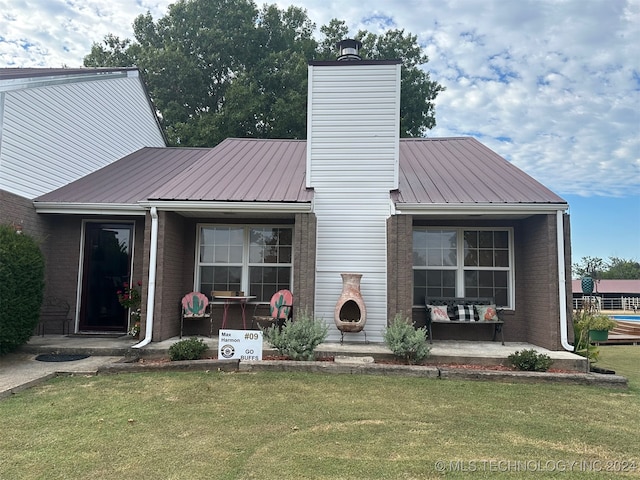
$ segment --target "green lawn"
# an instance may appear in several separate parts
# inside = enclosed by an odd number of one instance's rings
[[[535,385],[372,376],[274,373],[233,373],[209,372],[129,374],[110,376],[59,378],[0,401],[0,479],[403,479],[456,478],[550,478],[562,474],[563,478],[611,478],[619,470],[627,470],[626,477],[640,478],[639,434],[640,430],[640,347],[601,347],[601,364],[629,376],[631,386],[628,392],[585,386]]]

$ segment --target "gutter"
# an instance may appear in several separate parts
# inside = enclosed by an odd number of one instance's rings
[[[39,201],[35,200],[33,203],[37,213],[48,214],[71,214],[94,215],[133,215],[138,216],[147,214],[145,208],[135,204],[125,203],[89,203],[67,202],[55,202]]]
[[[145,336],[143,340],[137,344],[132,346],[132,348],[141,348],[151,343],[152,339],[154,312],[156,271],[157,257],[158,229],[158,216],[156,207],[152,207],[150,213],[152,221],[151,228],[150,251],[149,269],[147,302],[145,332]]]
[[[556,214],[557,222],[557,250],[558,264],[559,286],[560,329],[561,335],[561,343],[564,349],[573,353],[574,350],[574,346],[568,343],[567,316],[567,306],[565,260],[564,237],[564,232],[563,211],[558,209]]]
[[[198,201],[150,200],[148,201],[139,201],[138,205],[143,208],[156,208],[163,211],[190,212],[199,213],[250,213],[254,214],[267,213],[307,213],[312,211],[312,205],[311,201],[299,202],[262,202],[254,201],[250,202],[234,201]]]
[[[399,214],[446,216],[451,216],[452,214],[461,215],[525,215],[548,214],[557,211],[568,209],[567,204],[549,203],[453,203],[406,203],[396,202],[396,209]]]

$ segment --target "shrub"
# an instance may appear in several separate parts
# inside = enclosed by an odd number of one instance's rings
[[[585,314],[579,323],[581,327],[587,330],[598,330],[596,331],[605,330],[609,331],[612,330],[616,327],[617,323],[607,315],[599,314],[593,315]]]
[[[17,234],[12,227],[0,224],[0,355],[10,352],[28,341],[38,323],[44,288],[44,272],[45,264],[44,257],[36,241],[26,234]]]
[[[529,350],[517,351],[509,355],[508,359],[514,367],[515,366],[518,370],[527,371],[536,371],[543,372],[548,370],[552,363],[551,359],[548,355],[539,353],[533,349],[527,349]]]
[[[594,329],[593,326],[600,326],[596,324],[604,321],[616,323],[608,317],[594,321],[595,315],[586,311],[579,310],[574,312],[573,316],[574,338],[574,352],[577,354],[587,358],[592,363],[597,363],[599,356],[599,350],[595,345],[591,344],[588,331]],[[602,315],[598,315],[598,317],[602,317]]]
[[[200,359],[208,347],[203,341],[202,339],[192,338],[188,338],[177,342],[170,346],[169,351],[169,356],[171,361],[188,360],[195,360]]]
[[[425,328],[416,329],[408,318],[403,318],[399,313],[392,321],[389,326],[383,333],[383,339],[396,358],[402,359],[405,363],[412,364],[416,364],[422,362],[430,353],[430,349],[427,344],[427,332]]]
[[[315,359],[315,349],[326,339],[328,332],[328,327],[323,321],[316,319],[306,311],[302,311],[296,315],[295,321],[287,320],[281,329],[276,325],[263,329],[264,339],[276,349],[281,355],[285,355],[294,360],[299,360],[310,361]]]

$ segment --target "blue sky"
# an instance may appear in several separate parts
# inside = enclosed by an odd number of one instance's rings
[[[570,202],[573,262],[585,256],[604,258],[615,257],[640,260],[640,0],[369,0],[365,3],[324,0],[296,0],[295,5],[306,9],[310,19],[319,27],[335,17],[346,21],[353,35],[361,28],[379,34],[392,27],[415,35],[431,61],[424,67],[433,78],[447,88],[436,99],[436,126],[428,135],[432,137],[472,135]],[[166,14],[169,0],[0,0],[0,67],[79,67],[94,42],[100,42],[107,33],[131,39],[134,17],[149,11],[156,20]],[[295,2],[273,1],[284,9]]]

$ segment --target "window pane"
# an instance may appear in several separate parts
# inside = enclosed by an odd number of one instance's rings
[[[483,248],[493,248],[493,232],[491,231],[482,231],[478,232],[478,247],[482,249]]]
[[[252,263],[261,263],[263,256],[263,250],[262,246],[259,246],[251,245],[249,249],[249,262]]]
[[[508,250],[496,250],[494,258],[495,258],[495,266],[498,267],[509,267],[509,254]]]
[[[426,295],[427,299],[434,297],[455,296],[450,293],[455,291],[455,271],[447,270],[426,270]]]
[[[287,267],[267,267],[257,266],[249,268],[250,285],[249,290],[251,295],[256,296],[256,301],[268,302],[276,291],[283,289],[290,289],[291,268]]]
[[[474,231],[465,231],[464,234],[464,241],[465,249],[469,248],[470,249],[477,249],[478,247],[478,232]]]
[[[427,265],[426,252],[427,251],[423,249],[417,250],[414,245],[413,254],[413,265],[423,267]]]
[[[508,249],[509,246],[508,241],[508,232],[506,231],[495,231],[494,234],[494,247],[497,248],[504,249]]]
[[[213,249],[212,247],[202,246],[200,249],[200,262],[203,263],[212,263],[213,261],[214,256]]]
[[[279,255],[278,262],[281,263],[291,263],[292,261],[292,247],[290,246],[283,246],[279,248]]]
[[[483,250],[479,250],[478,254],[479,266],[484,267],[490,267],[494,266],[493,263],[493,251],[484,249]]]
[[[478,266],[478,253],[477,249],[465,249],[465,260],[464,262],[465,266]]]
[[[243,251],[243,247],[244,246],[241,245],[237,246],[231,246],[229,252],[229,263],[242,263]]]
[[[214,256],[213,257],[213,263],[229,263],[229,249],[228,245],[219,246],[213,247]]]

